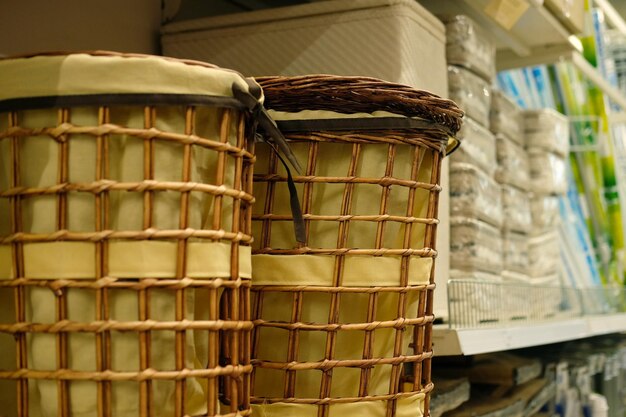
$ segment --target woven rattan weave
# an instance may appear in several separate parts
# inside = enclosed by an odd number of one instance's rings
[[[292,217],[288,209],[287,176],[275,155],[262,144],[258,145],[254,181],[255,206],[253,217],[253,262],[252,313],[255,325],[252,348],[253,377],[252,404],[271,414],[334,416],[346,415],[391,416],[418,415],[420,409],[428,409],[428,394],[432,389],[430,375],[432,338],[434,267],[440,170],[448,139],[460,127],[462,112],[451,102],[422,91],[369,78],[322,76],[270,77],[256,79],[264,89],[267,108],[273,111],[279,127],[287,128],[286,138],[306,171],[292,178],[300,194],[307,241],[299,246],[290,235]],[[422,128],[404,128],[407,117],[418,117],[426,121]],[[403,381],[414,380],[408,393],[402,391]],[[347,123],[356,126],[351,130],[336,130]],[[382,117],[370,117],[382,111]]]
[[[154,85],[127,95],[100,85],[126,77],[126,73],[109,73],[111,66],[136,72],[145,68],[158,73],[162,65],[184,76],[190,63],[162,58],[101,53],[38,56],[0,61],[0,77],[16,76],[15,84],[49,79],[72,86],[72,76],[92,75],[94,88],[88,95],[60,89],[59,96],[43,98],[33,89],[31,97],[4,97],[0,121],[0,265],[0,327],[0,415],[37,416],[124,416],[249,415],[250,340],[249,259],[252,173],[251,114],[233,105],[233,97],[201,98],[180,94],[163,84],[164,96],[154,95]],[[192,63],[210,79],[214,66]],[[24,69],[25,76],[9,70],[14,63]],[[82,65],[98,70],[91,75]],[[65,73],[75,67],[77,72],[71,76]],[[47,68],[36,78],[37,68]]]

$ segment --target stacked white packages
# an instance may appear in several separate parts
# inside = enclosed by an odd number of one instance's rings
[[[493,40],[474,22],[466,16],[443,17],[446,28],[446,54],[448,62],[448,76],[449,98],[455,101],[466,113],[462,129],[458,134],[462,145],[450,158],[450,212],[451,216],[450,233],[450,278],[452,283],[448,293],[451,318],[456,321],[470,319],[472,323],[457,323],[471,325],[500,319],[498,311],[492,304],[499,299],[495,294],[499,293],[503,266],[503,245],[500,230],[505,219],[502,204],[502,193],[500,185],[495,179],[497,166],[496,137],[489,129],[491,102],[491,88],[495,75],[495,48]]]
[[[490,80],[494,78],[496,73],[495,62],[495,45],[481,27],[468,17],[463,15],[459,15],[443,19],[446,27],[446,56],[448,64],[452,64],[456,66],[460,66],[470,70],[481,77],[486,80]]]
[[[497,167],[496,150],[496,137],[489,130],[467,116],[463,121],[462,129],[457,133],[457,137],[462,144],[450,157],[451,163],[465,163],[473,165],[479,168],[493,178]]]
[[[529,273],[532,279],[532,283],[549,291],[548,286],[559,286],[559,277],[562,271],[562,264],[560,254],[560,240],[558,229],[560,219],[559,210],[559,196],[563,196],[567,191],[566,164],[569,151],[569,123],[567,118],[561,114],[551,109],[524,111],[526,148],[529,160],[530,174],[532,233],[528,248],[530,260]],[[557,305],[546,305],[545,310],[549,312],[557,311]]]
[[[501,227],[503,220],[503,215],[500,186],[494,179],[474,165],[465,163],[455,163],[450,164],[450,212],[452,216],[466,216],[486,222],[497,227]]]
[[[509,320],[527,318],[528,308],[524,298],[528,293],[524,289],[530,282],[528,271],[530,263],[528,240],[531,227],[531,209],[528,189],[530,184],[530,170],[528,157],[524,147],[524,120],[521,108],[500,91],[494,91],[490,115],[490,129],[496,136],[497,157],[498,165],[496,172],[496,179],[501,184],[504,219],[501,231],[503,243],[503,265],[502,280],[504,285],[502,293],[503,303],[503,313]]]

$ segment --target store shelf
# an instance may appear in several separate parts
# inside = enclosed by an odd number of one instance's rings
[[[535,65],[553,64],[562,61],[569,61],[590,81],[603,91],[613,102],[621,106],[622,109],[626,110],[626,98],[620,90],[610,84],[579,52],[569,50],[560,46],[553,46],[544,50],[539,54],[528,57],[520,57],[508,51],[504,51],[498,54],[498,68],[502,70]]]
[[[622,17],[608,0],[593,0],[595,6],[601,9],[605,16],[606,21],[609,25],[611,27],[618,30],[620,32],[626,37],[626,23]]]
[[[580,49],[580,44],[564,26],[558,21],[554,15],[543,6],[542,1],[536,0],[528,0],[528,9],[526,9],[517,20],[514,10],[507,10],[497,14],[489,12],[490,0],[461,0],[457,1],[425,0],[418,1],[432,12],[436,14],[464,14],[469,16],[481,26],[491,33],[496,41],[498,52],[506,50],[510,51],[516,55],[529,57],[541,53],[545,48],[556,46],[570,50]]]
[[[436,356],[471,355],[516,349],[574,340],[613,333],[626,332],[626,313],[591,316],[566,320],[527,324],[500,328],[458,329],[451,329],[444,325],[435,326],[433,336],[434,351]]]

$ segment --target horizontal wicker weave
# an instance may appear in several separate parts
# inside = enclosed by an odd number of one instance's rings
[[[342,113],[371,113],[380,110],[431,121],[428,128],[417,129],[376,127],[376,120],[368,120],[361,129],[351,130],[315,129],[291,130],[285,135],[306,171],[292,177],[300,194],[307,241],[298,246],[289,234],[292,217],[286,210],[287,176],[274,153],[261,144],[257,145],[254,192],[257,201],[253,216],[253,259],[252,314],[255,325],[252,348],[253,377],[252,403],[262,408],[274,405],[315,406],[319,417],[341,415],[346,412],[356,415],[381,415],[372,409],[382,403],[386,416],[417,415],[417,408],[399,412],[411,399],[422,398],[426,411],[432,384],[430,379],[432,308],[434,281],[432,259],[437,255],[435,250],[440,170],[449,136],[458,130],[463,113],[451,102],[426,92],[369,78],[316,75],[297,77],[265,77],[256,79],[263,86],[267,109],[293,113],[305,110],[327,110]],[[296,408],[285,408],[282,415],[306,413]],[[402,391],[403,381],[414,380],[408,393]],[[357,269],[356,263],[372,262],[372,268]],[[363,408],[340,409],[350,404],[363,404]],[[418,275],[417,265],[426,265]],[[283,121],[277,116],[279,128]],[[378,267],[382,263],[392,268]]]
[[[249,415],[250,341],[251,327],[249,298],[250,280],[240,277],[240,249],[251,242],[252,167],[251,114],[229,106],[172,104],[159,106],[109,104],[62,108],[9,110],[0,114],[0,192],[1,216],[10,218],[7,232],[0,231],[0,249],[10,249],[12,278],[0,278],[0,353],[13,356],[11,368],[0,369],[0,394],[1,414],[38,417],[45,407],[47,415],[132,416],[183,416],[200,412],[209,416]],[[36,263],[31,250],[40,244],[93,244],[92,277],[29,277]],[[167,276],[122,277],[111,271],[113,244],[173,245],[173,267]],[[224,276],[188,275],[192,248],[214,243],[227,248],[223,260],[228,266]],[[68,268],[82,260],[67,251],[52,268]],[[26,183],[25,176],[44,167],[51,167],[41,178],[42,184]],[[143,57],[97,52],[93,57]],[[138,228],[115,227],[137,219]],[[208,265],[219,257],[217,253],[204,259]],[[204,207],[202,223],[198,220],[198,206]],[[81,175],[94,177],[89,181],[74,179]],[[49,229],[36,226],[43,222],[54,225]],[[130,179],[134,166],[140,174]],[[128,259],[148,255],[138,252]],[[159,269],[159,258],[153,269]]]

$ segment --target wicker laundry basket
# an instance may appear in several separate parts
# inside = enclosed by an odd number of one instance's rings
[[[370,78],[323,76],[257,78],[265,93],[267,107],[305,170],[292,178],[301,200],[305,235],[302,243],[295,243],[290,205],[289,176],[270,147],[258,144],[254,178],[253,249],[252,315],[255,323],[252,345],[252,412],[267,416],[415,416],[428,407],[428,394],[432,389],[430,374],[433,279],[440,169],[443,156],[460,126],[462,113],[452,102],[423,91]],[[412,378],[411,391],[402,393],[403,382]]]
[[[250,341],[251,212],[253,113],[237,96],[262,102],[259,86],[235,72],[205,64],[150,56],[91,52],[71,54],[50,54],[0,60],[0,353],[0,414],[12,416],[122,416],[249,415]]]

